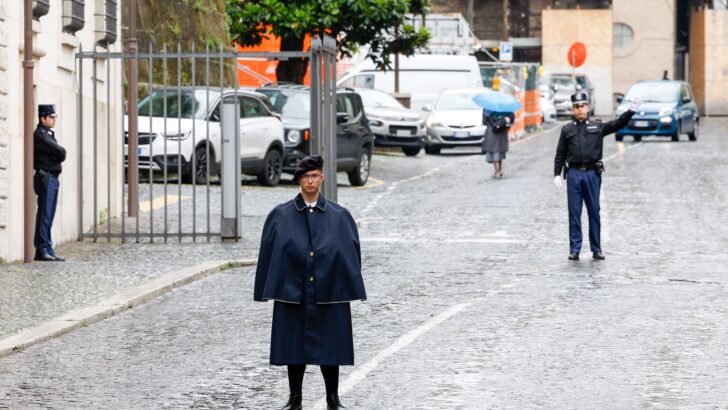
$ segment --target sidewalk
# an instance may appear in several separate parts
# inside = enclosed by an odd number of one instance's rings
[[[164,291],[180,285],[173,282],[185,276],[189,282],[204,272],[193,272],[194,268],[210,270],[213,266],[217,269],[227,263],[253,262],[257,256],[256,238],[239,241],[222,243],[218,240],[209,243],[127,244],[77,242],[60,247],[57,252],[66,257],[67,261],[58,263],[38,262],[0,266],[0,343],[19,332],[44,324],[73,312],[94,306],[105,300],[117,300],[113,296],[122,294],[132,300],[135,292],[150,292],[139,285],[160,283],[159,278],[171,277]],[[179,272],[176,276],[170,273]]]

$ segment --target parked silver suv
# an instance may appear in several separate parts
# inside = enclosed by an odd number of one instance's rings
[[[406,156],[416,156],[421,150],[424,145],[424,138],[426,131],[424,120],[414,111],[405,107],[392,96],[380,90],[361,88],[355,88],[356,92],[361,96],[365,112],[370,128],[375,136],[375,145],[389,147],[401,147]]]

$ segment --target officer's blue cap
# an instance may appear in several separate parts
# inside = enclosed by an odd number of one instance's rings
[[[55,106],[52,104],[41,104],[39,105],[38,106],[38,113],[39,117],[54,115],[56,114],[55,110]]]
[[[589,103],[588,98],[588,94],[584,92],[580,92],[572,95],[571,96],[572,105],[575,104]]]

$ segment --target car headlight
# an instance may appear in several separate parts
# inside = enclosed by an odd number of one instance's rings
[[[289,130],[286,136],[288,141],[292,143],[298,143],[301,139],[301,132],[297,130]]]
[[[187,132],[183,132],[172,134],[167,134],[166,133],[165,138],[169,140],[184,140],[188,138],[191,135],[192,131],[185,131]]]
[[[369,125],[373,127],[379,127],[383,126],[383,122],[377,119],[374,119],[370,118],[369,121]]]
[[[673,114],[674,112],[674,107],[663,107],[659,112],[659,116],[663,117],[664,116],[669,116]]]
[[[418,126],[420,129],[424,129],[425,127],[425,123],[424,121],[420,121],[418,124]]]
[[[671,123],[672,121],[672,117],[670,116],[663,116],[665,117],[661,117],[660,120],[661,123]]]

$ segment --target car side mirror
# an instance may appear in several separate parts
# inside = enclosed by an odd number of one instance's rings
[[[689,96],[685,96],[681,98],[681,101],[684,103],[688,103],[692,101],[690,97]]]
[[[622,103],[622,102],[624,99],[624,97],[622,96],[617,96],[616,98],[616,102],[618,103]]]
[[[432,107],[429,105],[424,105],[426,106],[422,107],[422,110],[426,112],[430,112],[432,111]]]
[[[337,124],[339,124],[346,123],[349,119],[348,113],[343,112],[339,112],[338,114],[337,112]]]

